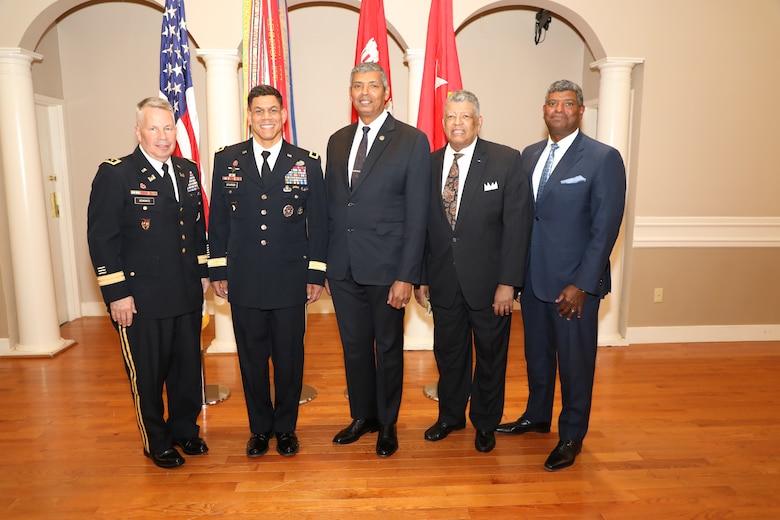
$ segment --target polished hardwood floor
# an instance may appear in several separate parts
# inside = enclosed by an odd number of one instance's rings
[[[340,346],[333,315],[314,315],[309,318],[305,382],[318,390],[318,398],[301,406],[298,433],[302,447],[297,457],[283,458],[272,448],[265,457],[250,460],[243,454],[249,433],[236,356],[232,354],[205,355],[207,383],[228,385],[233,394],[224,402],[203,408],[202,433],[211,450],[206,456],[188,457],[185,465],[175,470],[160,470],[143,455],[116,335],[105,318],[82,318],[62,327],[62,336],[78,343],[54,358],[0,359],[0,519],[165,518],[198,519],[203,518],[360,519],[780,519],[780,396],[780,342],[641,345],[599,349],[591,429],[575,466],[553,474],[541,466],[557,440],[556,433],[497,438],[497,448],[487,455],[475,452],[471,426],[435,444],[423,440],[423,431],[436,420],[437,404],[423,395],[422,387],[437,377],[431,351],[406,351],[404,396],[398,428],[401,449],[388,460],[375,456],[375,434],[347,446],[332,445],[332,436],[350,421]],[[522,411],[526,395],[520,316],[516,313],[510,352],[505,417],[513,421]],[[214,332],[208,327],[203,335],[207,345]]]

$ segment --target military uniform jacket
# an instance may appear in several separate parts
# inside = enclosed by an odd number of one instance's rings
[[[260,179],[251,139],[225,148],[215,153],[212,187],[212,201],[209,225],[209,270],[212,281],[228,280],[228,298],[231,303],[251,308],[268,309],[283,308],[303,304],[307,302],[306,284],[324,285],[327,242],[327,208],[325,188],[319,156],[284,141],[269,179]]]
[[[178,316],[198,310],[202,306],[203,293],[200,278],[208,278],[205,226],[198,169],[195,163],[186,159],[171,157],[180,198],[178,203],[168,179],[162,179],[137,146],[132,154],[122,158],[107,160],[101,164],[93,181],[88,210],[88,242],[91,257],[105,304],[133,295],[139,318],[156,319]]]

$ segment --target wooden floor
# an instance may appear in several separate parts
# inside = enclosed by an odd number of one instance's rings
[[[690,519],[780,519],[780,342],[645,345],[600,349],[591,429],[575,466],[554,474],[541,467],[557,440],[556,432],[515,437],[497,436],[497,448],[487,455],[475,452],[471,427],[434,444],[423,440],[423,431],[436,420],[437,404],[423,395],[422,387],[437,378],[431,351],[406,352],[404,397],[398,427],[400,450],[389,460],[375,455],[375,434],[349,446],[333,446],[331,437],[350,421],[341,353],[333,315],[314,315],[309,318],[305,383],[317,388],[319,397],[301,407],[298,432],[302,452],[284,459],[273,450],[257,460],[243,455],[249,433],[236,355],[206,355],[207,382],[228,385],[233,395],[225,402],[204,408],[201,431],[211,450],[206,456],[188,457],[185,465],[175,470],[159,469],[143,456],[117,339],[106,318],[84,318],[62,327],[62,336],[78,343],[53,359],[0,359],[0,519],[172,518],[377,519]],[[517,313],[511,344],[505,417],[513,421],[522,411],[526,395],[520,319]],[[206,329],[206,345],[214,334]]]

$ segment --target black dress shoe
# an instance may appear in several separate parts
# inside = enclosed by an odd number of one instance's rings
[[[185,460],[175,448],[171,448],[161,452],[152,454],[148,452],[144,451],[145,456],[151,458],[155,465],[162,468],[169,469],[178,467],[184,464]]]
[[[376,447],[376,453],[381,457],[388,457],[394,454],[398,448],[398,444],[395,425],[388,426],[380,426],[379,430],[379,434]]]
[[[271,433],[253,434],[248,441],[246,451],[246,455],[249,457],[258,457],[263,455],[269,450],[269,440]]]
[[[379,428],[378,422],[374,419],[355,419],[348,427],[342,430],[334,437],[333,442],[336,444],[349,444],[355,442],[365,433],[376,432]]]
[[[452,432],[457,430],[461,430],[465,428],[465,422],[455,424],[451,424],[440,421],[436,423],[425,432],[425,439],[429,441],[436,441],[444,439]]]
[[[580,441],[569,440],[567,441],[560,441],[556,447],[551,453],[544,464],[545,469],[552,471],[560,470],[571,466],[574,462],[577,455],[581,452],[582,444]]]
[[[186,455],[198,455],[208,453],[208,448],[204,440],[198,437],[188,439],[173,439],[173,446],[179,446]]]
[[[486,453],[492,451],[496,444],[494,432],[487,430],[477,430],[475,441],[475,447],[478,452]]]
[[[277,445],[277,452],[283,456],[292,456],[299,452],[299,442],[295,432],[289,432],[287,433],[276,433]]]
[[[500,424],[495,430],[497,433],[518,435],[531,432],[540,433],[550,433],[550,423],[540,422],[532,422],[523,418],[521,418],[516,421],[508,423]]]

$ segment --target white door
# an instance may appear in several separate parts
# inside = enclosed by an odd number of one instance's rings
[[[63,109],[63,101],[36,95],[36,114],[42,165],[43,183],[46,200],[49,239],[52,257],[51,262],[53,270],[58,321],[62,324],[81,316],[78,293],[73,245],[67,163]]]

